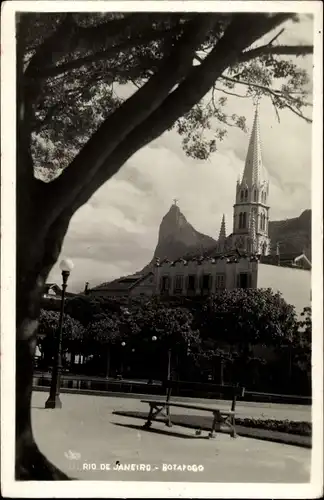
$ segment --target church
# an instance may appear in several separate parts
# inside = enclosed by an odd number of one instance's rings
[[[270,254],[270,241],[268,233],[269,217],[269,207],[268,203],[269,193],[269,179],[262,160],[258,106],[257,106],[243,173],[242,177],[237,182],[233,218],[233,233],[226,239],[225,225],[225,221],[223,217],[218,243],[219,243],[218,251],[236,249],[255,254],[266,255]]]
[[[172,261],[168,259],[156,259],[145,271],[115,280],[110,283],[104,283],[88,291],[93,295],[132,297],[145,297],[154,295],[185,296],[200,296],[209,295],[225,289],[232,290],[236,288],[270,288],[274,291],[280,291],[287,302],[295,306],[297,313],[311,305],[311,263],[304,254],[290,255],[280,254],[279,247],[272,249],[269,234],[269,178],[262,159],[259,118],[259,111],[257,106],[242,176],[233,187],[234,202],[233,211],[233,232],[227,236],[224,215],[222,220],[218,239],[215,245],[199,254],[191,253]],[[168,214],[178,227],[182,227],[184,217],[175,201]]]
[[[268,229],[269,225],[269,178],[262,159],[258,105],[257,105],[242,177],[237,182],[233,210],[233,232],[227,236],[226,231],[225,217],[223,216],[216,248],[205,252],[201,255],[186,255],[172,262],[167,259],[161,260],[157,259],[154,268],[154,293],[158,295],[183,295],[187,296],[208,295],[223,289],[248,288],[271,288],[282,292],[285,299],[299,310],[310,305],[311,285],[311,264],[305,255],[297,256],[286,261],[280,255],[278,247],[272,253]],[[172,207],[176,216],[177,208],[176,204]]]

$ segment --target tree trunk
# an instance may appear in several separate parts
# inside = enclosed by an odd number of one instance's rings
[[[23,294],[18,283],[17,304],[17,329],[16,352],[16,466],[15,470],[16,476],[16,480],[62,480],[69,478],[48,461],[38,448],[35,442],[32,430],[31,421],[31,403],[33,371],[33,363],[36,345],[37,313],[39,301],[36,297],[40,297],[42,291],[40,285],[40,281],[29,285],[29,290],[25,289]]]
[[[110,345],[107,346],[107,350],[106,367],[106,378],[108,379],[110,375]]]
[[[221,357],[220,360],[220,385],[224,385],[224,361]]]
[[[31,421],[31,405],[33,370],[34,358],[37,340],[36,335],[40,310],[40,304],[45,282],[49,272],[57,260],[61,250],[61,246],[69,223],[69,217],[62,218],[51,226],[45,229],[38,223],[39,219],[35,213],[35,205],[30,200],[36,195],[17,182],[17,271],[16,294],[16,441],[15,472],[16,480],[63,480],[69,478],[46,459],[38,448],[33,435]]]

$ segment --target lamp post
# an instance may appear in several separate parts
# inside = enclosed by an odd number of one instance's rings
[[[170,380],[171,378],[171,356],[172,352],[170,347],[168,350],[168,361],[167,376],[167,380]]]
[[[123,376],[123,364],[124,366],[123,360],[124,362],[123,357],[123,353],[122,351],[121,358],[120,373],[120,377],[122,380]],[[122,341],[124,342],[121,342],[121,346],[122,348],[126,346],[126,342]]]
[[[151,363],[151,367],[150,372],[151,370],[149,381],[148,379],[148,384],[152,384],[153,383],[152,370],[152,365]],[[153,338],[151,339],[153,343],[154,342],[157,341],[157,337],[155,335],[151,337]],[[152,361],[151,362],[152,364]]]
[[[69,259],[63,259],[60,264],[60,268],[62,272],[62,292],[60,313],[58,333],[57,336],[52,375],[49,398],[47,400],[45,404],[45,408],[50,409],[61,408],[62,404],[60,398],[60,389],[62,366],[62,340],[63,322],[64,310],[65,292],[67,287],[67,283],[69,275],[74,266],[73,262]]]

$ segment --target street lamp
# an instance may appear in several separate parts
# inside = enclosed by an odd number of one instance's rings
[[[149,384],[153,384],[152,371],[152,365],[150,369],[151,375],[150,373],[150,378],[149,378],[147,383]],[[155,335],[151,337],[153,338],[151,339],[153,343],[154,342],[157,341],[157,337]]]
[[[122,380],[123,376],[123,364],[124,366],[123,359],[123,352],[121,352],[120,363],[120,373],[117,375],[117,379]],[[125,343],[124,341],[120,344],[122,348],[126,346],[126,341]]]
[[[50,391],[49,397],[45,404],[45,408],[50,409],[61,408],[62,404],[60,398],[60,389],[62,366],[62,338],[63,322],[64,310],[65,290],[66,292],[68,278],[74,266],[72,260],[68,259],[63,259],[60,264],[60,268],[62,272],[62,292],[60,313],[59,324],[56,347],[54,358]]]

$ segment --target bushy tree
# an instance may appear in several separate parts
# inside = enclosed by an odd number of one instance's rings
[[[87,328],[87,338],[88,342],[94,342],[99,344],[114,343],[118,339],[122,337],[122,334],[120,330],[120,322],[117,316],[112,317],[101,315],[100,318],[90,323]]]
[[[193,320],[193,316],[187,308],[183,307],[169,307],[165,304],[153,299],[135,310],[133,316],[133,320],[136,324],[138,328],[138,333],[141,341],[151,341],[152,337],[156,337],[163,346],[165,348],[181,349],[189,344],[193,346],[199,342],[199,331],[192,328]]]
[[[66,311],[70,316],[79,321],[86,327],[92,321],[96,314],[99,314],[101,309],[98,301],[94,299],[90,296],[84,295],[77,295],[67,301],[65,308]]]
[[[41,310],[39,323],[38,330],[38,334],[42,336],[56,336],[59,326],[60,313],[56,311]],[[68,341],[75,340],[79,340],[83,338],[84,334],[84,330],[83,326],[80,322],[73,318],[69,315],[65,313],[63,317],[63,321],[62,328],[63,339]]]
[[[292,344],[292,351],[293,361],[302,371],[306,373],[309,378],[311,375],[311,367],[312,345],[312,312],[311,307],[305,307],[301,313],[301,317],[298,322],[298,327],[295,333]]]
[[[208,157],[216,148],[215,138],[222,139],[226,124],[244,127],[244,117],[226,115],[224,92],[232,92],[235,85],[247,89],[247,95],[262,94],[269,96],[277,109],[288,107],[301,117],[306,100],[307,75],[293,62],[280,56],[298,56],[312,53],[312,46],[289,46],[278,43],[282,22],[299,20],[292,13],[173,13],[88,13],[19,13],[16,24],[17,58],[17,358],[16,432],[17,436],[17,479],[58,479],[66,477],[47,461],[39,451],[33,439],[30,417],[34,340],[44,282],[58,258],[71,217],[92,195],[98,188],[115,174],[134,153],[174,126],[183,138],[183,146],[187,154],[200,159]],[[126,83],[129,98],[118,97],[118,89]],[[39,174],[40,169],[50,169],[54,174],[45,180]],[[264,43],[260,39],[272,32],[271,41]],[[4,8],[11,9],[9,1]]]
[[[279,292],[274,293],[272,289],[236,289],[232,290],[225,290],[209,299],[203,305],[197,318],[201,323],[200,331],[203,338],[212,338],[220,342],[245,346],[259,344],[266,347],[274,347],[291,340],[295,330],[297,318],[294,307],[288,304]]]
[[[44,361],[50,365],[53,356],[57,347],[56,341],[59,329],[59,325],[60,313],[55,311],[41,310],[38,332],[40,339],[40,346],[44,356]],[[62,348],[63,352],[69,350],[75,350],[76,346],[80,346],[80,345],[84,339],[85,331],[82,324],[67,314],[64,314],[63,318],[62,333]]]

